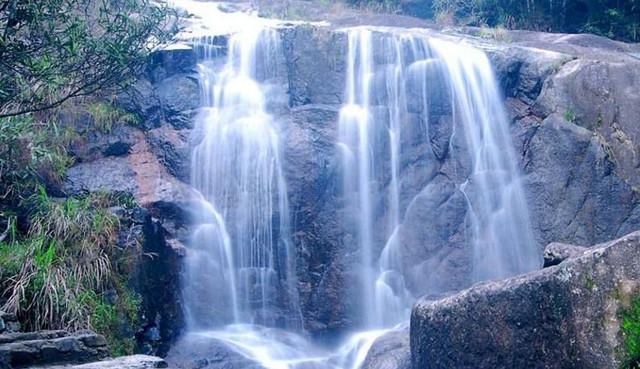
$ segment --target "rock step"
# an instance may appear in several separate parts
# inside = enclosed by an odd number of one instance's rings
[[[59,330],[47,330],[49,331],[25,332],[15,332],[0,334],[0,345],[5,344],[24,341],[43,340],[59,338],[66,337],[70,335],[67,331]]]
[[[88,331],[81,332],[71,335],[64,331],[46,331],[42,332],[3,335],[5,340],[14,340],[7,343],[0,344],[0,368],[23,368],[36,365],[61,364],[72,364],[85,363],[100,360],[108,356],[109,351],[104,337]]]
[[[33,367],[30,369],[143,369],[168,368],[167,364],[162,358],[144,355],[134,355],[132,356],[127,356],[84,364],[78,365],[65,365],[51,366]]]

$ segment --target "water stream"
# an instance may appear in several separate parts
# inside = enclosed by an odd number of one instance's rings
[[[467,200],[468,241],[473,251],[473,277],[476,281],[512,275],[538,267],[538,254],[531,233],[524,194],[520,181],[502,102],[489,61],[483,52],[465,44],[434,38],[418,32],[384,32],[371,28],[346,29],[348,52],[345,62],[345,101],[339,113],[337,150],[342,154],[342,195],[357,220],[349,231],[357,241],[359,253],[358,275],[361,329],[336,348],[327,349],[309,340],[302,330],[291,236],[287,186],[283,172],[281,124],[274,112],[286,104],[286,88],[280,80],[283,56],[278,27],[267,21],[255,21],[231,32],[226,49],[218,46],[214,37],[198,35],[191,41],[200,55],[199,71],[202,105],[195,127],[191,185],[201,194],[185,264],[183,293],[188,334],[182,339],[209,339],[223,342],[229,349],[269,369],[292,368],[359,369],[376,338],[408,319],[414,297],[407,287],[398,235],[403,220],[402,193],[403,137],[417,133],[402,131],[409,114],[410,94],[422,107],[420,139],[429,140],[428,90],[435,79],[445,79],[451,101],[454,134],[463,135],[467,150],[451,155],[467,155],[471,166],[468,177],[457,186]],[[184,0],[181,4],[192,11],[203,4]]]

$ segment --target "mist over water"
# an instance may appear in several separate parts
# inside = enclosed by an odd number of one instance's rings
[[[191,184],[199,193],[193,232],[185,259],[183,290],[187,330],[184,340],[215,340],[266,368],[359,368],[376,339],[408,319],[415,298],[408,287],[411,276],[404,270],[403,251],[398,234],[403,224],[402,185],[403,139],[412,134],[427,143],[430,137],[429,92],[434,88],[445,88],[450,101],[454,133],[467,144],[459,153],[452,145],[451,155],[465,156],[471,164],[468,177],[457,187],[467,201],[466,239],[473,252],[471,267],[474,281],[503,277],[535,269],[540,261],[530,228],[527,207],[502,102],[489,61],[483,52],[467,45],[408,31],[399,33],[359,27],[345,30],[349,46],[345,62],[345,98],[336,124],[339,139],[334,143],[341,159],[342,195],[348,219],[347,231],[358,243],[357,287],[360,330],[332,351],[312,342],[302,330],[291,231],[290,204],[283,170],[281,124],[273,110],[286,100],[286,90],[278,80],[283,55],[278,27],[258,22],[230,35],[227,48],[220,48],[213,37],[197,37],[192,43],[198,52],[202,107],[195,126]],[[405,129],[411,101],[417,99],[422,110],[419,132]],[[433,146],[428,145],[427,160],[436,160]]]

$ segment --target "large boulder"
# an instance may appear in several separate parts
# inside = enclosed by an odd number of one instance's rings
[[[640,294],[640,231],[613,241],[593,247],[579,257],[567,260],[555,266],[506,280],[484,282],[464,291],[435,301],[420,300],[413,309],[411,321],[411,351],[413,367],[422,369],[437,368],[477,369],[524,368],[546,368],[617,369],[624,358],[624,337],[621,331],[621,314]]]

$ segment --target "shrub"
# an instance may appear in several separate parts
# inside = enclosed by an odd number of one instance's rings
[[[23,197],[32,194],[38,184],[45,180],[59,181],[64,177],[67,168],[72,164],[73,160],[67,155],[66,146],[76,137],[72,131],[61,129],[55,122],[49,121],[44,123],[36,121],[32,115],[24,115],[15,117],[0,118],[0,202],[14,203]]]
[[[177,30],[175,12],[166,3],[149,0],[123,0],[113,1],[91,0],[0,0],[0,117],[12,116],[50,109],[78,96],[88,96],[112,87],[122,87],[129,83],[146,64],[148,54],[159,44],[170,41]]]

